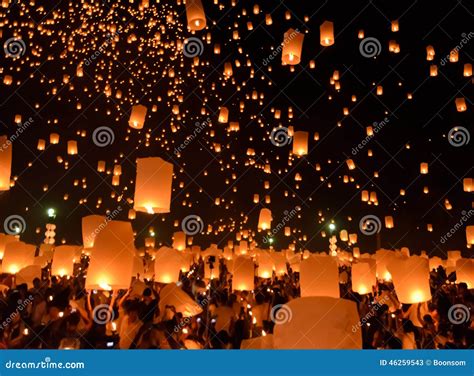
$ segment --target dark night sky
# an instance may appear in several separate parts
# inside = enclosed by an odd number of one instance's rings
[[[339,229],[358,234],[360,251],[373,251],[376,247],[375,236],[364,236],[359,230],[359,219],[366,215],[393,216],[396,228],[379,232],[383,248],[409,247],[413,251],[441,255],[451,249],[461,249],[468,256],[464,226],[474,223],[473,217],[444,245],[439,239],[472,208],[472,193],[463,192],[462,178],[473,177],[472,143],[454,148],[445,137],[454,126],[466,127],[472,134],[472,77],[463,77],[463,64],[472,62],[474,37],[460,50],[458,63],[439,63],[472,30],[474,3],[466,1],[270,1],[241,1],[232,7],[230,1],[220,1],[222,8],[204,0],[208,28],[193,35],[175,23],[162,35],[161,42],[212,35],[210,44],[205,42],[200,67],[190,74],[193,59],[175,55],[165,48],[163,55],[158,55],[161,45],[152,39],[160,24],[166,24],[165,15],[176,11],[179,24],[185,25],[184,5],[172,1],[150,2],[150,8],[139,14],[138,5],[125,2],[96,2],[90,15],[74,1],[71,13],[67,1],[37,1],[34,7],[18,3],[0,10],[2,43],[17,31],[27,45],[25,55],[17,59],[0,57],[1,76],[12,74],[21,84],[0,87],[0,121],[3,134],[14,135],[17,126],[12,122],[16,113],[35,121],[13,144],[12,176],[20,176],[14,188],[0,195],[1,220],[14,213],[24,217],[28,226],[22,236],[27,242],[41,243],[44,229],[37,235],[34,228],[45,225],[47,207],[57,208],[58,239],[81,244],[81,217],[90,214],[103,214],[118,207],[117,196],[133,199],[136,157],[159,156],[174,164],[173,200],[170,214],[152,216],[139,212],[132,225],[137,234],[138,247],[152,225],[159,241],[169,244],[175,223],[190,214],[199,215],[205,224],[223,228],[219,233],[197,235],[194,243],[205,247],[213,241],[223,245],[235,237],[235,228],[256,231],[259,211],[264,206],[272,209],[274,226],[284,218],[284,211],[300,206],[301,218],[292,218],[288,225],[300,231],[289,238],[277,233],[275,248],[285,248],[293,240],[299,249],[328,250],[328,241],[319,234],[333,218]],[[291,27],[306,31],[301,62],[292,73],[277,55],[269,69],[262,62],[283,39],[283,33]],[[310,132],[309,155],[287,161],[292,146],[276,147],[269,140],[270,131],[279,124]],[[112,21],[122,30],[117,45],[108,45],[98,59],[84,69],[84,77],[75,77],[76,67],[107,38],[106,33],[90,26]],[[132,102],[149,105],[148,118],[141,132],[127,127]],[[360,55],[358,30],[381,41],[382,51],[375,59]],[[100,126],[112,127],[115,135],[114,144],[102,149],[91,141],[92,130]],[[203,122],[208,116],[213,122],[177,157],[172,150],[193,132],[194,122]],[[367,136],[365,127],[388,118],[389,122],[356,157],[350,151]],[[319,43],[319,25],[326,19],[334,22],[336,40],[333,46],[323,48]],[[116,163],[123,165],[120,186],[111,187],[111,176],[96,172],[97,160],[105,160],[109,169]],[[240,131],[227,133],[227,124],[217,123],[218,108],[226,102],[231,120],[240,122]],[[180,120],[170,112],[169,104],[176,103],[166,94],[171,88],[183,95]],[[39,138],[48,140],[50,132],[60,133],[61,142],[41,152],[35,149]],[[377,192],[379,206],[369,206],[359,198],[361,189]],[[124,92],[121,100],[103,95],[106,83]],[[66,140],[78,140],[79,156],[66,154]],[[337,92],[329,82],[334,70],[340,71],[341,90]],[[162,76],[163,66],[174,67],[179,89],[167,75]],[[222,74],[225,61],[232,62],[234,75],[226,81]],[[464,96],[468,109],[457,113],[453,99]],[[402,50],[397,54],[388,52],[388,40],[396,40]],[[431,44],[437,53],[433,62],[426,61],[426,48]],[[245,99],[255,90],[264,96],[262,103]],[[389,21],[399,19],[400,32],[391,33]],[[429,162],[429,175],[420,175],[420,162]],[[129,204],[122,200],[123,211],[117,219],[126,220]],[[438,77],[429,77],[429,65],[438,64]],[[350,172],[344,162],[351,157],[358,167]],[[74,51],[64,53],[66,40],[74,40]],[[274,120],[271,108],[282,109],[281,121]],[[86,178],[87,189],[73,185],[74,180]],[[265,13],[272,13],[273,25],[265,25]],[[267,175],[260,167],[269,162],[273,172]],[[383,96],[375,96],[375,85],[383,85]],[[68,169],[56,161],[58,155],[70,163]],[[213,54],[214,43],[221,43],[221,55]],[[211,144],[221,143],[223,151],[216,154]],[[125,42],[133,31],[140,42]],[[294,119],[287,119],[287,106],[293,107]],[[344,174],[354,178],[354,183],[343,184]],[[252,197],[260,193],[261,205],[254,205]],[[50,35],[37,31],[40,24],[51,31]],[[447,211],[443,203],[447,197],[454,209]],[[271,205],[263,203],[264,194],[271,194]],[[232,40],[232,31],[238,28],[240,40]],[[260,15],[251,12],[255,3],[260,4]],[[48,24],[54,13],[65,16]],[[69,85],[62,83],[64,73],[70,75]],[[239,112],[239,101],[245,100],[245,111]],[[248,148],[255,149],[255,157],[245,155]],[[295,173],[300,173],[304,181],[294,182]],[[350,115],[344,117],[342,107],[350,107]],[[309,60],[315,59],[316,69],[309,69]],[[313,132],[319,132],[320,141],[313,141]],[[265,180],[270,181],[270,190],[263,189]],[[223,202],[219,207],[213,201],[219,196]],[[146,134],[150,135],[150,146],[145,146]],[[434,232],[428,232],[426,224],[433,224]],[[255,241],[260,242],[263,233],[256,233]],[[151,113],[151,105],[158,104],[157,112]],[[374,157],[367,157],[367,149],[372,149]],[[423,194],[423,186],[429,186],[429,194]],[[406,189],[406,196],[399,196],[400,189]],[[351,102],[351,95],[357,95],[357,103]],[[86,138],[76,135],[86,129]],[[315,163],[321,164],[321,171],[315,171]],[[326,220],[319,222],[319,210]],[[285,21],[286,10],[293,16]],[[245,26],[251,20],[253,31]],[[103,204],[95,207],[100,196]],[[243,66],[235,67],[236,58]],[[55,85],[59,93],[51,94]]]

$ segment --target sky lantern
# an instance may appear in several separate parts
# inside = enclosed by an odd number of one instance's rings
[[[357,293],[362,295],[367,294],[372,292],[372,287],[376,285],[376,269],[375,260],[371,259],[365,259],[360,262],[352,264],[352,290]]]
[[[148,108],[143,105],[133,105],[132,108],[131,114],[129,120],[129,125],[131,128],[138,129],[142,129],[144,126],[145,118],[146,120],[147,109]]]
[[[266,208],[262,208],[260,211],[258,225],[258,229],[265,230],[267,230],[271,228],[272,216],[271,210]]]
[[[55,248],[54,253],[51,270],[51,275],[66,276],[73,276],[74,261],[78,247],[69,245],[62,245]]]
[[[324,21],[320,26],[320,44],[323,46],[330,46],[334,44],[334,27],[333,22],[329,21]]]
[[[466,234],[467,244],[472,245],[474,245],[474,225],[471,225],[466,227]]]
[[[198,31],[204,29],[206,26],[206,18],[204,9],[201,0],[186,0],[186,6],[187,26],[189,30],[194,31]]]
[[[349,170],[354,170],[356,167],[354,161],[351,159],[347,159],[346,162],[347,166]]]
[[[178,232],[175,232],[173,235],[173,248],[180,251],[184,250],[186,247],[186,234],[182,231]]]
[[[300,33],[296,30],[290,28],[284,35],[282,55],[282,65],[296,65],[300,63],[302,54],[302,49],[304,37],[304,34]]]
[[[300,277],[301,295],[302,297],[313,296],[327,296],[337,298],[340,296],[339,287],[339,275],[337,262],[333,257],[325,256],[312,256],[302,261],[300,267]]]
[[[474,192],[474,179],[472,178],[464,178],[463,181],[463,188],[464,192]]]
[[[456,98],[455,101],[456,108],[458,112],[463,112],[467,110],[467,106],[466,103],[465,98]]]
[[[9,243],[14,242],[18,242],[19,240],[19,238],[13,235],[11,235],[0,233],[0,260],[4,258],[3,257],[6,245]]]
[[[257,255],[258,267],[257,272],[257,276],[261,278],[271,278],[273,274],[274,264],[273,260],[271,256],[267,251],[259,250],[258,249]]]
[[[300,131],[295,131],[293,137],[293,154],[300,156],[307,155],[308,153],[308,132]]]
[[[239,256],[234,259],[234,266],[233,271],[232,286],[233,290],[238,291],[250,291],[254,289],[254,265],[253,261],[249,258],[245,256]]]
[[[82,218],[82,233],[83,245],[85,249],[93,248],[96,235],[107,225],[107,220],[105,216],[95,215],[90,215]]]
[[[34,258],[36,250],[36,246],[28,244],[23,242],[18,241],[16,242],[10,242],[6,244],[2,262],[2,273],[14,274],[18,273],[21,269],[34,264]]]
[[[129,289],[132,276],[135,253],[133,229],[130,222],[111,220],[97,234],[95,238],[94,245],[90,253],[90,261],[87,273],[85,288],[106,290],[117,289]]]
[[[360,319],[357,308],[357,304],[351,300],[328,297],[302,297],[291,300],[274,313],[272,319],[275,323],[273,339],[275,349],[282,349],[362,349],[362,332],[360,328]]]
[[[388,269],[391,273],[396,293],[399,301],[405,304],[411,304],[425,302],[432,299],[430,288],[429,279],[429,262],[426,258],[418,256],[412,256],[408,258],[394,258],[388,265]]]
[[[472,75],[472,64],[468,63],[464,64],[463,76],[466,77],[471,77]]]
[[[52,144],[59,144],[60,136],[59,134],[55,133],[51,133],[49,137],[51,145]]]
[[[0,136],[0,145],[1,149],[0,154],[0,191],[5,191],[10,189],[11,166],[12,162],[12,144],[9,139],[5,136]]]
[[[390,250],[381,249],[376,251],[375,257],[376,261],[376,274],[378,279],[381,280],[390,281],[392,278],[387,266],[396,256],[395,252]]]
[[[469,289],[474,289],[474,259],[461,258],[456,261],[456,282],[459,283],[463,282],[467,284]]]
[[[347,242],[348,240],[348,234],[347,230],[343,229],[344,230],[341,230],[339,235],[341,240],[342,241]]]
[[[162,247],[156,252],[155,259],[155,281],[162,283],[171,283],[179,281],[179,276],[181,269],[182,265],[182,261],[180,253],[176,250],[168,247]]]
[[[423,174],[428,174],[428,163],[421,163],[420,166],[420,173]]]
[[[394,228],[394,224],[393,217],[391,216],[385,216],[385,226],[387,229],[391,229]]]
[[[174,283],[170,283],[161,289],[160,293],[160,297],[159,306],[160,312],[165,312],[167,306],[173,306],[177,313],[182,313],[183,317],[192,317],[198,315],[203,312],[202,307],[197,303],[184,291],[178,286]]]
[[[158,213],[168,213],[170,211],[173,171],[173,165],[158,157],[151,157],[149,158],[141,158],[137,159],[137,167],[134,202],[134,210],[144,212],[151,214]]]
[[[228,111],[227,107],[221,107],[220,110],[218,118],[218,122],[221,123],[227,123],[228,121],[229,109]]]
[[[69,140],[67,143],[67,153],[70,155],[76,155],[78,154],[78,150],[77,141],[73,140]]]

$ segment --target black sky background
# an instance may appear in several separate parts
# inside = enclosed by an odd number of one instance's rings
[[[132,227],[137,233],[137,246],[141,246],[150,226],[154,227],[158,240],[169,245],[173,231],[180,231],[173,223],[191,214],[199,215],[206,226],[230,225],[218,234],[196,235],[194,243],[207,247],[212,241],[222,246],[236,237],[230,230],[242,228],[256,231],[259,211],[266,204],[254,205],[253,194],[265,195],[264,181],[270,181],[274,226],[283,219],[285,211],[301,206],[301,218],[293,218],[287,225],[302,231],[289,238],[277,233],[275,247],[279,250],[294,241],[299,249],[328,250],[328,240],[320,235],[332,218],[339,229],[358,234],[360,251],[374,251],[377,245],[375,236],[365,236],[358,230],[360,217],[369,214],[394,217],[395,229],[380,231],[381,245],[386,248],[409,247],[414,253],[423,250],[442,257],[449,249],[461,249],[467,257],[473,251],[466,249],[465,226],[474,223],[472,218],[444,245],[439,240],[472,207],[473,195],[462,191],[462,178],[473,177],[473,141],[462,147],[452,147],[445,136],[453,126],[463,126],[472,133],[472,78],[462,76],[463,63],[472,63],[473,39],[461,51],[458,63],[440,66],[439,62],[473,29],[474,4],[467,1],[350,1],[241,1],[233,8],[227,0],[223,12],[210,1],[204,1],[209,28],[195,35],[200,36],[211,33],[213,42],[221,43],[222,55],[213,55],[213,44],[205,44],[201,60],[209,62],[201,84],[209,94],[213,82],[222,82],[223,62],[238,59],[244,64],[248,57],[254,63],[255,79],[248,80],[248,68],[233,69],[236,83],[246,80],[247,93],[256,90],[265,96],[263,106],[248,100],[244,113],[238,113],[239,100],[233,84],[220,88],[218,97],[209,95],[207,107],[216,135],[211,138],[206,130],[177,157],[172,152],[192,131],[192,123],[182,124],[176,133],[169,132],[170,123],[180,124],[159,111],[147,120],[146,127],[152,129],[153,135],[168,140],[165,148],[157,141],[149,147],[143,147],[144,133],[128,129],[128,115],[115,122],[104,114],[110,103],[104,95],[93,94],[90,98],[79,88],[96,83],[96,78],[85,76],[73,91],[61,91],[62,102],[44,93],[48,88],[40,80],[61,80],[63,72],[74,76],[75,65],[58,57],[62,51],[42,36],[36,40],[55,57],[36,69],[23,65],[17,73],[18,61],[1,57],[2,75],[11,72],[24,83],[19,87],[1,85],[0,98],[1,134],[15,133],[14,114],[21,113],[24,119],[32,117],[35,123],[14,143],[12,176],[21,175],[15,187],[0,195],[1,220],[11,214],[23,215],[28,225],[22,239],[36,243],[42,242],[47,208],[56,207],[57,238],[76,244],[81,244],[81,217],[90,214],[104,214],[118,205],[109,195],[112,189],[133,199],[134,162],[137,157],[160,156],[175,165],[171,214],[153,216],[138,213]],[[297,158],[288,167],[288,155],[292,145],[280,148],[271,144],[267,133],[278,124],[272,117],[271,108],[281,108],[284,115],[288,106],[293,106],[294,117],[291,121],[282,115],[281,124],[310,132],[310,153],[304,158]],[[262,62],[283,39],[283,33],[291,27],[309,31],[304,38],[302,63],[291,72],[280,64],[280,54],[275,59],[270,73]],[[184,106],[191,113],[199,115],[203,93],[195,79],[184,77]],[[381,42],[382,52],[375,60],[360,55],[357,32],[361,29]],[[95,173],[97,161],[104,159],[111,168],[115,160],[122,165],[121,187],[110,187],[111,177]],[[102,125],[111,126],[115,133],[114,145],[100,149],[89,139],[93,129]],[[240,121],[240,131],[229,135],[216,120],[219,106],[227,101],[232,121]],[[365,127],[386,118],[390,121],[361,152],[353,156],[350,151],[366,137]],[[335,25],[336,41],[334,46],[325,49],[319,45],[319,24],[330,19]],[[149,89],[156,77],[145,77],[133,86],[148,97],[155,97],[169,89],[164,81]],[[8,23],[4,20],[2,41],[12,36],[12,22],[25,20],[14,3],[8,11]],[[245,165],[247,148],[255,149],[257,164],[271,163],[272,175]],[[60,133],[62,142],[41,153],[35,149],[38,138],[48,139],[51,132]],[[361,202],[356,183],[363,189],[377,192],[380,204],[376,207]],[[79,140],[79,156],[67,156],[65,142],[68,138]],[[340,70],[342,89],[338,94],[328,82],[334,70]],[[179,11],[181,23],[185,23],[184,5],[163,1],[159,4],[149,1],[152,8],[168,4]],[[453,102],[456,97],[465,97],[469,110],[457,113]],[[80,97],[84,110],[78,111],[65,99],[71,96]],[[68,2],[38,2],[48,8],[68,9]],[[393,54],[388,51],[388,41],[394,39],[401,45],[401,53]],[[229,41],[234,21],[239,23],[240,41]],[[432,44],[437,52],[434,62],[426,61],[426,48]],[[228,210],[214,204],[216,196],[233,203]],[[128,70],[113,72],[119,82],[130,79]],[[226,146],[217,157],[210,147],[214,141]],[[429,162],[429,175],[419,175],[420,162]],[[429,65],[438,62],[438,77],[429,77]],[[236,193],[224,180],[237,174]],[[353,158],[358,168],[350,172],[345,165],[346,158]],[[390,32],[390,20],[399,19],[400,32]],[[73,180],[87,178],[87,189],[73,186]],[[70,163],[67,172],[56,160],[58,154]],[[299,189],[295,188],[294,176],[298,172],[304,177]],[[264,14],[272,12],[273,26],[264,25]],[[127,220],[128,205],[122,202],[123,211],[117,219]],[[374,83],[384,86],[384,96],[376,96]],[[354,176],[355,183],[343,184],[342,175]],[[191,209],[182,205],[186,193],[190,194]],[[251,12],[256,2],[263,11],[257,17]],[[138,65],[155,58],[145,52]],[[443,206],[447,197],[454,208],[448,212]],[[135,20],[137,34],[148,32]],[[341,109],[347,105],[351,108],[350,116],[344,116]],[[259,115],[266,123],[261,128],[253,115]],[[61,119],[57,127],[46,122],[51,118]],[[78,137],[76,131],[88,129],[87,137]],[[318,224],[318,211],[322,211],[326,220]],[[245,22],[253,21],[254,30],[248,32]],[[320,141],[312,141],[313,132],[320,132]],[[98,196],[104,200],[101,208],[95,206]],[[349,100],[354,93],[359,98],[355,105]],[[87,197],[87,205],[77,205],[82,197]],[[285,20],[285,11],[292,12],[292,20]],[[315,59],[316,69],[308,67],[310,59]],[[276,171],[286,168],[291,172],[276,175]],[[407,189],[406,197],[399,196],[400,188]],[[35,102],[41,102],[41,110],[36,114]],[[375,157],[367,158],[367,149],[372,149]],[[428,223],[433,224],[434,232],[425,230]],[[130,113],[130,107],[122,106],[123,114]],[[422,192],[425,185],[431,190],[428,196]],[[408,91],[414,94],[413,100],[406,100]],[[29,49],[22,58],[33,58]],[[116,59],[132,59],[124,53]],[[183,74],[192,61],[187,58]],[[316,163],[322,164],[320,173],[314,167]],[[380,171],[380,178],[373,178],[374,171]],[[193,35],[183,30],[183,39]],[[39,235],[34,231],[37,226],[43,227]],[[69,193],[69,201],[63,201],[64,193]],[[248,16],[239,16],[245,7]],[[46,184],[50,186],[46,193],[41,188]],[[261,243],[262,233],[254,238]],[[229,162],[231,169],[221,170]],[[328,178],[321,184],[320,176]],[[124,7],[139,7],[128,3]]]

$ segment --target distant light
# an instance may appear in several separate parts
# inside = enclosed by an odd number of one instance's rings
[[[149,234],[151,237],[155,237],[155,232],[154,231],[150,231]]]
[[[56,216],[56,213],[54,208],[49,208],[47,211],[48,217],[52,218]]]
[[[330,223],[329,226],[328,226],[331,231],[334,231],[336,229],[336,225],[334,223]]]
[[[269,238],[268,240],[270,244],[273,244],[274,243],[274,239],[273,238]]]

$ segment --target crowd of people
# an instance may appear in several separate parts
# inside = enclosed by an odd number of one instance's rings
[[[202,314],[186,317],[173,306],[160,304],[160,293],[165,285],[152,281],[142,281],[138,278],[134,279],[129,290],[109,291],[84,290],[84,272],[78,272],[75,277],[50,277],[46,268],[41,279],[36,277],[31,286],[15,283],[14,275],[0,275],[0,349],[188,349],[243,349],[244,340],[272,334],[275,324],[275,309],[300,296],[298,275],[289,268],[287,275],[265,279],[256,278],[254,291],[233,292],[232,278],[224,263],[217,260],[213,266],[218,273],[218,277],[210,281],[204,280],[204,263],[201,259],[188,273],[183,273],[178,284],[202,309]],[[430,281],[433,297],[431,301],[409,305],[399,303],[391,283],[379,282],[371,294],[359,295],[351,290],[350,267],[342,266],[339,272],[347,274],[347,283],[340,283],[341,297],[357,303],[360,321],[352,330],[361,330],[363,349],[459,349],[474,348],[474,319],[470,314],[474,308],[474,294],[465,283],[456,284],[454,274],[447,276],[442,266],[430,273]],[[464,317],[459,319],[453,311],[453,307],[464,307]],[[83,259],[79,270],[86,270],[87,260]]]

